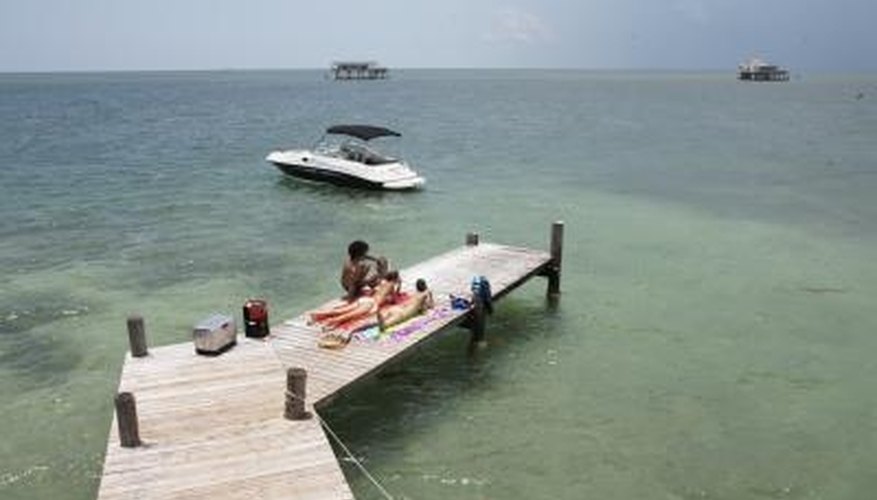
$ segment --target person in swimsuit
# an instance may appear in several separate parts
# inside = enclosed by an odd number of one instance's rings
[[[340,282],[346,293],[346,298],[352,300],[361,296],[366,289],[375,287],[388,271],[388,263],[386,258],[369,256],[369,245],[365,241],[357,240],[350,243],[348,247],[348,255],[342,267]]]
[[[381,332],[394,325],[401,323],[418,315],[423,314],[434,306],[433,296],[424,279],[418,279],[416,283],[416,291],[410,299],[404,303],[396,306],[389,307],[383,310],[377,310],[376,315]]]
[[[376,286],[372,295],[361,296],[352,302],[333,307],[325,310],[315,311],[309,315],[311,321],[322,325],[328,329],[336,328],[345,323],[358,319],[363,319],[370,315],[375,314],[382,305],[392,302],[399,293],[401,282],[398,272],[390,271]]]

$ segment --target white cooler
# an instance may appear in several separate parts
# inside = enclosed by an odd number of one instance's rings
[[[234,319],[232,316],[220,314],[214,314],[196,324],[193,330],[193,339],[196,353],[206,355],[218,355],[234,346],[236,342],[236,327]]]

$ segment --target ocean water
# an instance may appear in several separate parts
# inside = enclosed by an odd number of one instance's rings
[[[331,82],[319,71],[0,75],[0,498],[85,499],[96,495],[112,410],[111,403],[126,348],[125,316],[143,313],[153,345],[188,341],[191,324],[213,311],[237,312],[247,296],[268,297],[273,322],[289,318],[337,293],[337,271],[348,241],[362,237],[401,268],[462,244],[466,231],[478,231],[482,240],[547,248],[551,221],[566,222],[562,297],[557,308],[547,307],[544,281],[535,279],[500,302],[488,325],[489,348],[467,357],[465,330],[451,332],[338,400],[325,413],[326,419],[368,469],[397,498],[802,499],[868,499],[877,488],[877,361],[877,202],[877,76],[803,75],[786,84],[744,84],[727,74],[408,70],[380,82]],[[426,190],[414,193],[362,192],[289,180],[262,159],[273,148],[312,144],[327,125],[345,122],[383,124],[403,132],[401,141],[385,141],[429,179]],[[349,461],[342,464],[358,499],[382,496]]]

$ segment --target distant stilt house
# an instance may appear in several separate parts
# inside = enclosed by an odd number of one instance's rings
[[[356,80],[365,79],[369,80],[380,79],[384,79],[388,77],[388,68],[380,66],[375,62],[334,62],[331,67],[330,71],[332,76],[335,80]]]
[[[766,63],[759,59],[755,58],[738,66],[738,79],[746,81],[789,81],[789,74],[788,70],[783,69],[778,66]]]

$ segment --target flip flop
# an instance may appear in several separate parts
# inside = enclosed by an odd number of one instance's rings
[[[340,349],[344,347],[349,343],[351,335],[350,334],[336,333],[328,334],[320,338],[318,342],[319,347],[330,349]]]

